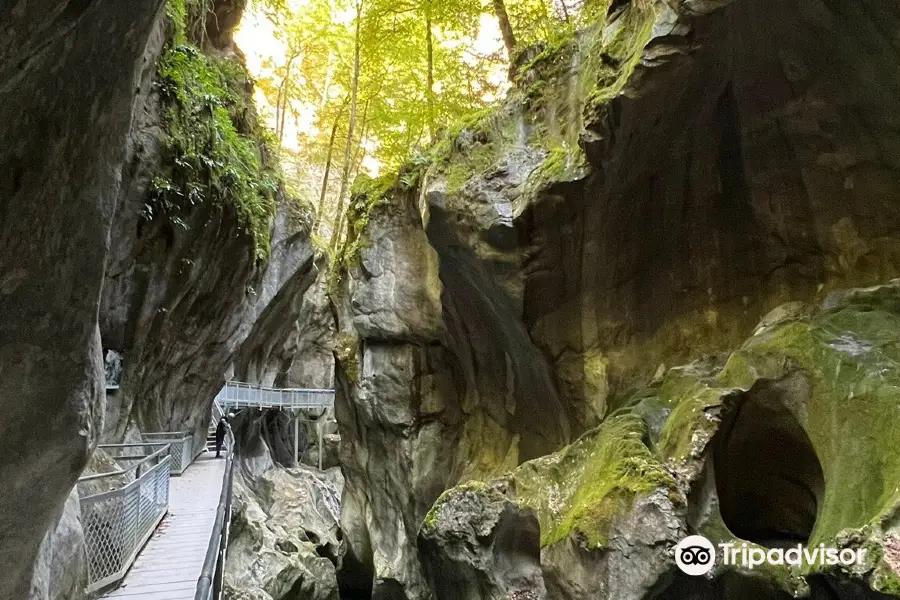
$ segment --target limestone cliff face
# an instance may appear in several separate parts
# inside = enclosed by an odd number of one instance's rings
[[[237,440],[234,503],[225,575],[226,597],[235,600],[293,600],[300,597],[315,600],[337,600],[339,596],[336,571],[340,566],[345,547],[340,527],[340,498],[343,479],[339,469],[333,468],[323,471],[294,463],[290,420],[284,411],[249,409],[239,412],[231,423]]]
[[[427,173],[399,179],[385,195],[373,192],[358,202],[370,208],[359,260],[346,274],[337,311],[338,408],[345,476],[343,524],[357,571],[345,573],[345,586],[373,591],[376,598],[430,598],[432,593],[412,543],[432,501],[452,482],[489,476],[565,445],[625,402],[629,391],[665,374],[666,366],[736,346],[770,309],[787,300],[821,300],[831,289],[882,282],[898,275],[900,166],[895,42],[886,23],[900,23],[900,14],[891,6],[805,0],[785,7],[766,0],[738,0],[734,2],[614,3],[607,17],[566,43],[530,53],[507,107],[463,126],[437,147]],[[667,498],[653,499],[644,507],[665,519]]]
[[[740,0],[700,18],[681,18],[675,26],[657,20],[651,38],[627,92],[601,110],[586,148],[592,171],[579,186],[565,191],[561,202],[536,202],[523,219],[524,236],[533,252],[525,262],[523,318],[537,343],[556,366],[563,392],[576,403],[609,390],[619,391],[665,364],[737,344],[763,314],[782,302],[819,297],[835,288],[883,282],[898,274],[900,159],[897,142],[900,113],[895,40],[883,29],[898,20],[896,9],[880,2],[858,11],[851,3],[804,0],[786,7],[764,0]],[[694,11],[697,3],[684,2],[683,11]]]
[[[289,323],[296,321],[301,296],[312,281],[313,251],[294,205],[277,189],[275,213],[264,226],[270,230],[268,257],[260,262],[254,251],[254,241],[235,206],[207,199],[182,209],[175,217],[147,211],[158,191],[160,174],[171,171],[173,133],[166,128],[172,110],[161,96],[166,82],[160,72],[160,55],[177,42],[179,24],[171,18],[160,20],[145,67],[137,100],[137,115],[130,134],[124,169],[124,185],[118,199],[100,317],[103,346],[123,355],[120,387],[107,408],[105,434],[109,439],[120,439],[135,429],[146,431],[193,430],[199,443],[204,437],[212,398],[222,385],[230,365],[257,361],[265,365],[271,352],[291,331]],[[229,36],[237,18],[217,22],[217,32],[208,32],[204,49],[218,68],[239,80],[234,82],[237,98],[223,97],[223,102],[250,102],[252,86]],[[252,138],[259,126],[251,105],[225,126],[234,126],[239,134]],[[182,69],[209,68],[205,62],[197,61]],[[265,149],[259,146],[263,162],[268,160]],[[178,73],[180,81],[190,81],[189,75]]]
[[[698,361],[671,371],[570,446],[490,481],[466,483],[444,494],[424,521],[419,538],[429,576],[438,598],[496,599],[508,597],[568,599],[593,597],[630,599],[759,598],[767,599],[885,600],[900,595],[900,563],[897,559],[900,466],[895,453],[896,385],[896,330],[900,323],[900,280],[887,285],[833,293],[819,305],[790,304],[769,315],[740,347],[721,361]],[[777,564],[755,571],[719,560],[708,578],[683,576],[676,568],[671,548],[688,533],[700,533],[716,544],[746,544],[762,550],[803,546],[866,550],[861,562],[837,567],[819,562],[802,569]]]
[[[203,438],[211,401],[237,354],[266,354],[270,337],[259,332],[283,319],[289,332],[302,293],[311,282],[312,252],[297,212],[270,181],[251,180],[267,166],[266,148],[254,145],[255,115],[249,102],[252,87],[229,40],[241,4],[224,5],[207,27],[203,53],[191,48],[184,14],[173,0],[166,9],[159,0],[134,4],[15,2],[0,7],[0,322],[0,402],[6,415],[0,436],[0,471],[6,488],[0,499],[0,554],[5,570],[0,582],[0,598],[76,599],[85,585],[75,498],[69,494],[98,437],[120,440],[130,431],[193,429]],[[221,76],[202,78],[204,86],[215,80],[226,111],[215,125],[234,128],[244,161],[259,168],[223,185],[215,172],[191,188],[170,162],[187,140],[173,136],[172,119],[191,117],[189,107],[172,105],[174,85],[200,85],[190,78],[189,68],[218,69]],[[120,392],[107,405],[104,389],[103,350],[116,350],[123,358]],[[179,205],[178,193],[195,191]],[[268,190],[257,198],[246,190]]]
[[[301,282],[304,293],[282,294],[257,321],[248,339],[235,359],[234,370],[236,379],[268,386],[322,389],[331,389],[334,385],[334,366],[333,343],[335,332],[334,319],[326,292],[326,268],[317,262],[304,276]]]
[[[161,1],[128,4],[104,0],[88,3],[38,1],[4,3],[0,10],[0,278],[0,400],[5,416],[0,432],[0,476],[5,486],[0,498],[0,559],[5,567],[0,583],[0,599],[28,598],[35,559],[47,531],[55,528],[68,496],[98,436],[103,402],[103,368],[97,318],[109,234],[132,111],[133,89]]]

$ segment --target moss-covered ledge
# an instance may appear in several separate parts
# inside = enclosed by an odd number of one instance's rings
[[[729,357],[723,368],[711,377],[687,376],[682,372],[671,374],[661,389],[661,395],[675,410],[664,428],[658,451],[674,471],[694,464],[717,467],[722,422],[737,427],[730,416],[751,409],[754,404],[779,413],[779,422],[794,421],[806,437],[805,442],[821,467],[822,481],[803,483],[815,496],[815,521],[804,544],[869,549],[867,563],[850,569],[848,575],[866,578],[874,589],[893,594],[900,593],[895,545],[900,531],[900,431],[897,427],[900,409],[900,282],[831,294],[819,308],[781,310],[776,321],[765,320],[754,336]],[[730,530],[740,523],[726,524],[726,509],[715,510],[698,525],[714,541],[743,541]],[[806,477],[795,456],[786,456],[792,476],[800,480]],[[804,575],[835,569],[819,565],[803,570]],[[723,492],[722,475],[717,471],[716,486],[719,497]],[[726,502],[720,497],[717,504],[723,508]]]
[[[195,206],[207,203],[233,213],[241,234],[249,238],[256,261],[264,261],[269,255],[271,220],[274,214],[280,179],[277,162],[270,158],[270,134],[259,122],[252,100],[252,83],[244,65],[239,58],[222,53],[208,54],[202,50],[205,31],[201,24],[210,8],[206,3],[189,0],[169,0],[167,7],[172,33],[158,64],[156,87],[162,101],[164,138],[162,159],[143,212],[145,220],[166,219],[173,225],[187,229],[188,217]]]
[[[900,369],[900,280],[887,285],[830,294],[821,306],[785,305],[764,318],[754,335],[732,354],[669,370],[656,386],[640,392],[599,426],[559,452],[524,464],[500,479],[464,484],[442,494],[425,520],[422,531],[433,539],[441,526],[441,505],[461,493],[499,495],[535,512],[539,520],[543,569],[548,589],[584,589],[583,571],[592,569],[599,574],[588,589],[600,593],[613,583],[615,557],[624,551],[622,539],[647,519],[647,503],[654,503],[669,536],[629,539],[627,546],[631,560],[651,559],[661,586],[674,568],[670,548],[685,532],[700,532],[713,541],[774,548],[796,545],[867,549],[864,563],[847,567],[818,564],[801,568],[771,567],[753,570],[717,565],[713,575],[761,578],[784,593],[803,597],[821,576],[853,580],[881,593],[900,596]],[[670,552],[652,553],[662,545]]]

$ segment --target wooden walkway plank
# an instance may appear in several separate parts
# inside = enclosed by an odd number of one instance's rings
[[[226,459],[214,459],[212,454],[204,453],[179,477],[171,477],[170,482],[168,513],[141,552],[120,587],[106,594],[103,598],[130,600],[193,600],[197,583],[203,566],[218,507],[225,469]]]

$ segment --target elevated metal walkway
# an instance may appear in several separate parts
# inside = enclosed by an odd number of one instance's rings
[[[210,600],[220,598],[222,566],[230,519],[231,473],[233,462],[233,437],[230,431],[226,437],[226,456],[217,460],[202,447],[195,452],[192,435],[182,432],[144,433],[144,443],[99,446],[125,468],[106,473],[86,476],[79,479],[80,504],[88,559],[89,582],[86,591],[91,597],[116,598],[127,600]],[[215,405],[212,417],[217,421],[223,414],[222,408]]]
[[[142,443],[100,446],[124,467],[113,472],[83,477],[78,481],[89,568],[88,594],[127,600],[210,600],[220,599],[230,520],[234,439],[229,427],[223,459],[216,460],[208,448],[195,447],[192,434],[187,432],[143,433]],[[215,398],[210,422],[212,427],[229,411],[252,407],[294,411],[310,408],[328,408],[334,405],[334,390],[293,388],[281,389],[230,381]],[[297,445],[298,426],[295,420],[295,449]]]
[[[106,598],[128,600],[194,600],[214,528],[226,469],[230,462],[224,459],[216,460],[206,453],[195,462],[179,477],[171,479],[167,514],[131,567],[121,586],[102,597]]]
[[[334,389],[282,388],[274,388],[239,382],[228,382],[222,389],[216,397],[216,401],[225,411],[251,407],[290,410],[309,408],[326,408],[334,406]]]

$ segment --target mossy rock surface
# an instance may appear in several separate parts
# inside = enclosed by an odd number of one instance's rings
[[[854,578],[883,593],[898,595],[900,579],[900,412],[900,280],[887,285],[832,294],[820,307],[793,306],[776,319],[764,320],[754,335],[724,361],[706,360],[669,370],[662,381],[636,393],[598,427],[554,454],[525,463],[506,476],[487,483],[468,484],[445,493],[434,507],[459,490],[496,495],[501,491],[521,506],[535,510],[540,522],[542,548],[575,544],[586,549],[610,548],[610,532],[632,512],[638,500],[666,493],[674,516],[689,530],[701,532],[715,542],[768,543],[738,538],[724,519],[719,504],[724,501],[713,474],[719,450],[736,427],[735,416],[755,403],[777,412],[767,413],[794,424],[821,469],[820,481],[805,484],[817,494],[813,525],[803,545],[867,549],[867,561],[849,568],[815,565],[797,569],[773,567],[754,571],[785,592],[800,595],[810,592],[806,577],[819,574]],[[776,434],[789,428],[786,423],[758,423]],[[783,440],[773,437],[769,443],[776,455]],[[798,480],[808,476],[798,461],[795,469]],[[722,567],[715,575],[742,570]],[[792,457],[784,456],[789,474]]]
[[[790,308],[776,323],[763,322],[755,334],[730,356],[722,369],[712,373],[688,369],[670,370],[660,390],[660,398],[672,408],[672,415],[663,430],[657,453],[673,471],[697,476],[702,465],[709,463],[721,424],[730,412],[740,410],[757,395],[780,385],[782,389],[766,401],[779,407],[784,418],[797,422],[821,468],[823,480],[814,525],[805,544],[869,549],[867,563],[853,567],[853,575],[867,577],[873,587],[887,593],[896,593],[898,560],[886,560],[897,534],[897,517],[900,506],[900,412],[900,284],[894,282],[888,285],[831,294],[820,307]],[[741,541],[716,512],[704,523],[704,533],[715,541]],[[772,579],[796,577],[785,569],[773,569]],[[819,565],[800,569],[806,575],[829,569]]]
[[[674,498],[678,498],[678,492],[673,478],[662,466],[642,440],[646,433],[643,421],[635,415],[627,414],[611,418],[558,453],[525,463],[508,477],[517,502],[536,510],[541,524],[541,546],[553,544],[575,534],[593,549],[606,546],[610,527],[614,518],[631,507],[637,496],[663,489]]]
[[[277,162],[269,158],[271,136],[260,123],[252,99],[252,82],[244,64],[238,58],[209,55],[202,50],[206,5],[192,0],[170,0],[166,8],[173,31],[157,66],[156,87],[163,105],[164,152],[142,215],[147,220],[166,218],[174,225],[187,228],[188,216],[197,205],[210,204],[233,214],[240,233],[249,237],[256,260],[266,260],[270,249],[270,230],[280,183]]]

